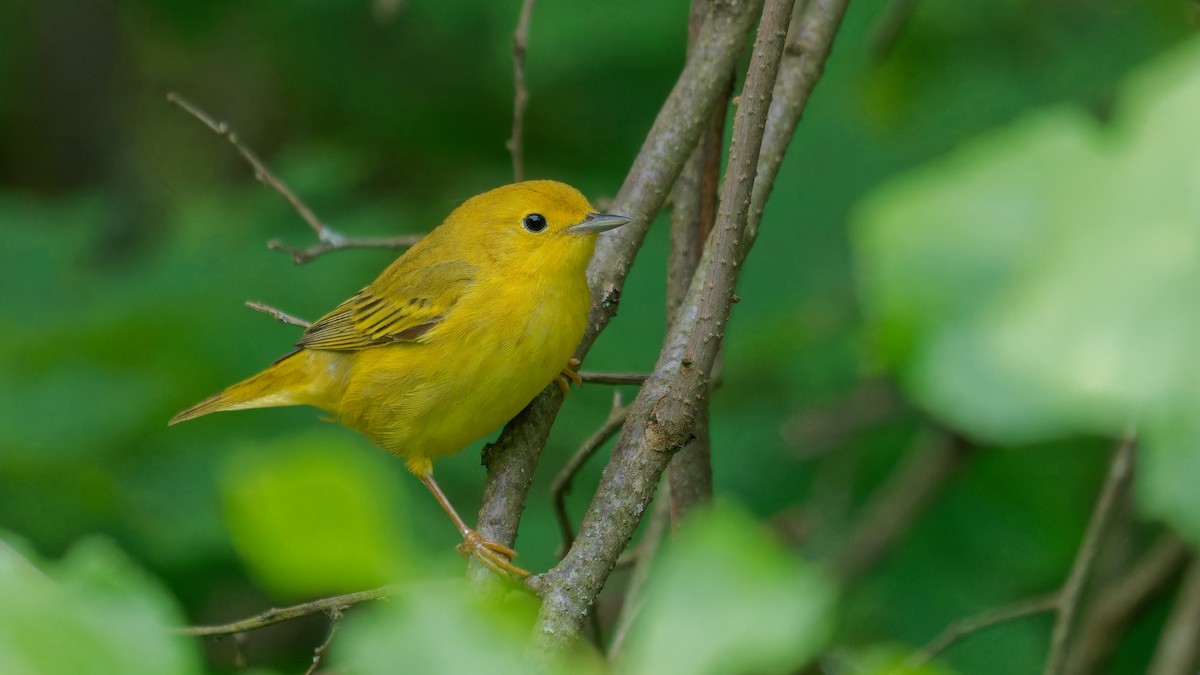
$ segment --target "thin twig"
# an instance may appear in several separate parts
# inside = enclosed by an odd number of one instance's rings
[[[1091,675],[1106,671],[1106,665],[1120,642],[1120,638],[1139,615],[1158,597],[1166,591],[1191,554],[1190,548],[1171,532],[1161,536],[1157,542],[1132,565],[1127,573],[1097,590],[1097,596],[1079,630],[1069,658],[1067,672],[1071,675]]]
[[[984,612],[978,615],[959,620],[951,624],[937,637],[907,659],[900,671],[915,670],[929,661],[956,642],[981,630],[1006,622],[1034,615],[1053,611],[1058,609],[1060,594],[1056,592],[1049,595],[1036,597]]]
[[[1120,442],[1112,456],[1103,486],[1088,523],[1083,540],[1067,578],[1060,592],[1060,603],[1051,637],[1050,650],[1044,668],[1044,675],[1060,675],[1064,670],[1083,589],[1095,562],[1102,541],[1110,526],[1117,501],[1125,492],[1132,478],[1136,441],[1131,431]]]
[[[590,383],[616,385],[641,385],[649,378],[649,373],[609,373],[581,371],[578,374],[584,383]]]
[[[410,246],[420,239],[422,235],[408,235],[386,238],[351,239],[333,229],[321,221],[309,207],[280,179],[270,170],[257,154],[240,141],[233,129],[226,122],[218,120],[178,94],[172,92],[167,94],[167,100],[180,108],[230,143],[252,168],[256,179],[272,188],[286,200],[297,214],[313,229],[318,239],[318,244],[308,248],[295,248],[274,240],[268,243],[269,248],[290,253],[296,264],[302,264],[324,253],[339,250],[357,248],[397,248]]]
[[[565,554],[574,539],[574,532],[566,506],[566,497],[578,472],[597,450],[621,429],[629,413],[629,407],[622,404],[619,392],[614,392],[613,406],[605,422],[590,437],[586,439],[554,478],[551,487],[551,497],[559,524],[562,540],[559,557]]]
[[[1162,631],[1154,655],[1146,675],[1194,675],[1200,658],[1200,557],[1193,556],[1177,595],[1175,604]]]
[[[909,455],[873,495],[862,511],[862,516],[837,556],[834,569],[843,585],[850,585],[862,578],[913,523],[949,480],[970,456],[973,448],[965,439],[940,430],[929,429],[922,432]]]
[[[254,170],[256,179],[268,185],[286,199],[296,212],[314,231],[321,241],[341,237],[319,220],[313,211],[305,204],[277,177],[270,171],[262,160],[250,149],[241,142],[233,130],[226,122],[217,120],[178,94],[171,91],[166,97],[169,102],[179,107],[204,124],[215,133],[229,141]]]
[[[310,247],[294,247],[284,243],[279,239],[269,241],[267,245],[269,249],[287,253],[292,256],[294,263],[298,265],[306,263],[323,254],[335,251],[354,249],[394,249],[411,247],[423,238],[424,234],[412,234],[390,237],[368,238],[350,238],[340,235],[322,240]]]
[[[272,608],[257,615],[226,624],[203,626],[194,626],[177,629],[180,634],[190,636],[218,636],[243,633],[301,617],[324,612],[342,611],[358,603],[386,598],[396,589],[389,585],[374,589],[325,598],[284,608]]]
[[[535,0],[523,0],[517,25],[514,31],[512,43],[514,66],[514,92],[513,119],[511,135],[506,144],[512,158],[514,182],[524,181],[523,142],[524,118],[529,96],[525,75],[525,63],[528,41],[530,20]]]
[[[313,655],[311,664],[304,675],[314,675],[320,666],[324,656],[332,642],[340,626],[343,614],[340,609],[335,608],[329,611],[330,624],[327,636],[321,645],[315,648]]]
[[[664,539],[670,519],[671,505],[668,499],[655,500],[649,522],[641,540],[635,548],[626,552],[633,561],[634,567],[623,597],[621,610],[614,628],[612,640],[608,652],[609,662],[618,662],[624,645],[630,631],[645,604],[645,589],[653,563]]]
[[[307,328],[311,326],[311,322],[307,321],[284,312],[276,308],[257,301],[246,301],[245,306],[250,309],[264,313],[273,317],[277,321],[281,323]]]

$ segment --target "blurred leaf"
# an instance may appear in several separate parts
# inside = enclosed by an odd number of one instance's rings
[[[265,586],[283,595],[305,595],[354,591],[380,585],[395,577],[411,553],[394,500],[388,498],[397,488],[383,478],[379,462],[390,459],[351,441],[349,436],[326,432],[287,437],[233,456],[225,469],[222,484],[228,524],[233,543]]]
[[[355,613],[347,621],[332,649],[331,661],[336,666],[361,675],[407,672],[434,675],[457,675],[461,673],[487,673],[491,675],[526,675],[548,671],[531,661],[527,644],[537,609],[537,601],[522,591],[481,593],[470,588],[463,579],[409,585],[385,602],[371,607],[369,613]],[[581,663],[572,663],[570,668],[560,671],[584,674],[591,668]]]
[[[1125,85],[1111,128],[1102,128],[1077,110],[1053,110],[981,140],[871,196],[858,214],[858,244],[866,300],[887,358],[901,366],[909,386],[923,404],[966,432],[1001,442],[1019,442],[1083,432],[1117,436],[1134,419],[1154,443],[1181,446],[1171,437],[1200,407],[1200,314],[1195,310],[1200,284],[1200,135],[1194,116],[1200,108],[1200,41],[1195,41],[1143,69]],[[1166,496],[1190,494],[1183,486],[1200,483],[1200,463],[1183,455],[1200,451],[1193,445],[1171,465],[1141,477],[1145,505],[1200,534],[1200,511]],[[1163,449],[1147,446],[1162,459]]]
[[[644,606],[628,639],[628,646],[618,672],[630,675],[674,673],[702,675],[791,672],[819,651],[831,631],[836,591],[830,581],[775,542],[749,513],[729,505],[719,505],[710,512],[690,519],[673,546],[664,552],[651,577]]]
[[[43,576],[14,555],[0,555],[0,647],[0,671],[8,675],[85,675],[89,673],[133,675],[187,674],[200,672],[199,654],[191,640],[172,634],[171,627],[184,623],[172,598],[109,542],[93,538],[77,545],[60,561],[48,566],[48,576]]]

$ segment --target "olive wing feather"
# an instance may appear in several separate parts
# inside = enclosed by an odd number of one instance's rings
[[[374,282],[310,326],[296,345],[303,348],[321,350],[358,350],[376,346],[417,340],[444,319],[476,278],[476,268],[469,263],[454,261],[426,265],[422,260],[406,260],[407,256],[397,261]]]

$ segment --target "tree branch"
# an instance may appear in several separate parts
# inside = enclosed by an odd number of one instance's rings
[[[1091,675],[1102,672],[1120,641],[1120,637],[1153,600],[1164,592],[1187,561],[1191,552],[1187,545],[1171,532],[1161,536],[1155,544],[1135,562],[1129,571],[1118,579],[1099,589],[1096,599],[1080,628],[1068,662],[1067,672],[1073,675]]]
[[[318,670],[327,651],[338,631],[343,615],[342,610],[337,608],[329,610],[330,624],[326,639],[319,646],[315,648],[310,666],[305,672],[305,675],[314,675]]]
[[[609,373],[580,371],[578,374],[584,383],[590,383],[616,385],[641,385],[648,379],[649,375],[645,373]]]
[[[1069,574],[1059,594],[1060,602],[1052,635],[1050,649],[1044,669],[1044,675],[1060,675],[1064,670],[1075,622],[1085,583],[1092,569],[1102,541],[1110,526],[1116,502],[1125,492],[1133,476],[1135,440],[1131,431],[1119,444],[1113,454],[1104,483],[1088,523],[1081,545]]]
[[[669,331],[675,314],[683,303],[716,216],[716,201],[726,115],[733,84],[732,76],[719,104],[713,111],[708,125],[676,181],[672,195],[670,250],[667,266],[667,327]],[[709,440],[708,395],[706,391],[704,401],[699,402],[699,412],[693,432],[695,438],[672,458],[668,473],[671,521],[675,525],[695,506],[711,500],[712,490],[711,450]],[[689,51],[695,41],[710,6],[710,0],[693,0],[689,20]]]
[[[738,274],[737,249],[745,232],[760,147],[794,0],[767,0],[751,59],[742,100],[735,121],[728,168],[716,225],[683,307],[678,313],[652,377],[642,387],[573,546],[560,564],[531,582],[544,597],[534,640],[549,654],[568,647],[580,631],[580,622],[630,539],[672,454],[688,442],[696,416],[696,397],[704,395],[729,314],[732,293]]]
[[[222,636],[247,632],[301,617],[319,613],[341,612],[357,603],[385,598],[394,591],[394,586],[384,586],[379,588],[320,599],[306,603],[282,608],[273,608],[251,617],[230,623],[218,625],[185,627],[178,630],[180,634],[191,636]]]
[[[311,326],[311,322],[305,320],[286,313],[276,308],[257,301],[246,301],[245,306],[253,310],[261,312],[273,317],[277,322],[301,327],[306,329]]]
[[[1162,632],[1147,675],[1194,675],[1200,658],[1200,557],[1193,556],[1178,593],[1175,605]]]
[[[615,313],[624,280],[649,227],[718,101],[722,84],[734,68],[761,5],[761,0],[736,2],[717,1],[678,80],[659,113],[611,209],[636,219],[631,223],[598,239],[596,253],[589,267],[589,282],[594,296],[587,330],[576,355],[582,358]],[[488,541],[513,545],[536,464],[562,402],[561,392],[552,384],[505,427],[497,441],[485,447],[482,458],[487,471],[477,529]],[[472,577],[486,580],[490,572],[471,562]]]
[[[318,239],[318,244],[304,249],[292,247],[275,240],[268,242],[268,248],[287,252],[292,255],[295,264],[302,264],[322,254],[332,251],[355,248],[398,248],[410,246],[420,239],[422,235],[405,235],[396,237],[355,239],[348,238],[322,222],[315,214],[285,183],[269,170],[265,163],[248,147],[241,142],[231,127],[225,122],[216,119],[177,93],[167,93],[167,100],[201,122],[216,134],[226,139],[252,168],[257,180],[269,186],[284,198],[298,215],[313,229]]]
[[[836,559],[834,569],[843,585],[848,586],[859,580],[912,524],[944,485],[957,471],[972,453],[973,447],[962,438],[939,430],[926,430],[918,439],[914,450],[874,494],[863,510],[863,515]]]
[[[956,642],[981,630],[1006,622],[1042,613],[1054,611],[1059,607],[1060,592],[1025,600],[1003,607],[987,611],[975,616],[959,620],[951,624],[936,638],[906,660],[900,671],[915,670],[929,661]]]
[[[621,404],[620,394],[614,396],[613,407],[604,423],[589,438],[585,440],[556,476],[551,485],[551,496],[559,523],[562,539],[562,545],[558,556],[564,555],[574,540],[574,533],[565,502],[566,496],[577,473],[599,448],[621,429],[629,413],[629,407]]]
[[[514,66],[514,109],[511,135],[506,144],[512,158],[514,182],[524,181],[523,140],[524,117],[529,96],[525,76],[525,60],[528,43],[529,25],[535,0],[523,0],[517,25],[514,31],[512,43]]]

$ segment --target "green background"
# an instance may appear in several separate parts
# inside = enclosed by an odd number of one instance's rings
[[[30,551],[55,559],[88,534],[105,535],[166,585],[191,623],[221,621],[281,603],[376,583],[400,566],[408,576],[454,577],[460,570],[454,528],[401,464],[307,408],[221,414],[167,429],[169,416],[287,353],[299,330],[240,307],[249,298],[312,320],[366,284],[396,255],[388,251],[342,251],[301,266],[264,246],[270,238],[307,246],[314,236],[278,195],[260,184],[230,146],[164,100],[174,90],[229,124],[326,222],[353,237],[426,231],[466,197],[512,180],[506,140],[512,117],[511,33],[520,3],[443,1],[242,3],[229,1],[77,2],[17,0],[0,5],[0,526],[26,539]],[[923,0],[891,51],[876,59],[869,45],[887,2],[856,0],[789,151],[738,290],[712,420],[715,490],[765,520],[803,508],[811,534],[796,545],[816,560],[836,549],[858,507],[916,439],[925,418],[910,404],[823,447],[797,429],[797,416],[828,408],[880,373],[881,359],[860,307],[849,223],[855,204],[883,182],[1038,109],[1064,103],[1104,119],[1123,76],[1187,36],[1195,9],[1185,2]],[[1057,587],[1074,556],[1108,453],[1108,440],[1081,438],[983,449],[891,554],[848,598],[835,638],[849,649],[880,643],[920,646],[956,618]],[[597,202],[614,195],[684,60],[687,2],[544,2],[534,9],[528,55],[527,175],[569,181]],[[588,357],[588,370],[643,371],[652,367],[664,329],[666,217],[655,223],[625,287],[620,312]],[[553,474],[608,413],[612,389],[593,384],[569,397],[543,456],[517,544],[526,568],[547,569],[559,544],[547,488]],[[1048,643],[1049,619],[1041,617],[997,628],[955,648],[945,662],[967,674],[1036,672]],[[302,670],[325,625],[319,618],[255,634],[250,645],[253,663]],[[465,515],[479,507],[479,444],[436,465],[442,485]],[[1166,606],[1151,611],[1113,672],[1138,672]],[[603,453],[578,477],[569,508],[579,517],[604,462]],[[278,568],[274,561],[320,557],[349,523],[356,524],[336,559]],[[227,641],[206,645],[217,668],[231,663]],[[357,551],[354,541],[401,542]],[[277,488],[279,509],[259,508]],[[605,594],[601,614],[619,598]]]

